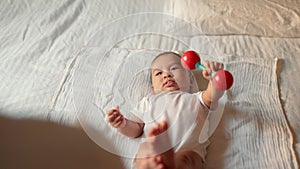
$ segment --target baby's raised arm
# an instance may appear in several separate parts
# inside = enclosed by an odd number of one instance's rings
[[[223,70],[224,69],[224,65],[222,63],[210,61],[206,61],[202,64],[206,67],[206,69],[202,71],[203,77],[209,80],[209,82],[207,88],[204,92],[203,90],[202,98],[207,107],[213,109],[215,108],[213,107],[218,105],[218,100],[223,96],[224,92],[225,91],[218,90],[212,83],[210,74],[211,72],[215,72],[219,70]]]
[[[107,119],[109,123],[110,123],[112,127],[117,128],[119,132],[129,137],[133,137],[135,138],[141,136],[143,133],[144,123],[142,123],[135,121],[130,120],[124,117],[119,110],[119,109],[118,105],[117,107],[108,111],[107,112]]]

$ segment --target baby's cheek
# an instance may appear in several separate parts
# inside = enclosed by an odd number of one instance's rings
[[[154,90],[155,89],[159,88],[159,84],[158,86],[159,82],[156,80],[152,82],[152,86]]]
[[[190,91],[190,85],[191,87],[190,80],[181,78],[182,79],[178,79],[177,82],[178,85],[181,91],[188,92]]]

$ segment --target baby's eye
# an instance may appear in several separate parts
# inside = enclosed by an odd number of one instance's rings
[[[176,70],[180,68],[176,66],[177,67],[171,67],[171,70]]]
[[[155,76],[161,75],[162,73],[163,72],[159,72],[155,73]]]

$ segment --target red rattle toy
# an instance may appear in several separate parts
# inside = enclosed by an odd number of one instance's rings
[[[212,81],[218,90],[226,90],[230,89],[233,83],[233,78],[232,74],[228,71],[224,70],[220,70],[216,72],[212,72],[210,75],[212,77]],[[184,68],[189,69],[187,70],[192,70],[200,68],[201,70],[205,70],[207,68],[201,64],[199,55],[194,51],[190,50],[191,51],[187,51],[182,55],[181,60],[181,62]]]

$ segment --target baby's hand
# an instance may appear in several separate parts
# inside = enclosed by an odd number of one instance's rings
[[[117,128],[122,127],[124,123],[122,122],[125,121],[125,120],[122,114],[120,113],[118,105],[116,108],[108,111],[107,113],[107,117],[108,121],[113,127]]]
[[[218,100],[221,98],[224,93],[224,91],[218,90],[212,83],[210,74],[212,73],[210,72],[214,72],[225,69],[224,68],[224,66],[222,63],[210,61],[205,61],[203,64],[206,68],[202,73],[204,77],[205,78],[209,80],[210,80],[207,88],[203,93],[202,98],[205,104],[212,109],[215,109],[218,104]]]
[[[203,77],[208,80],[212,79],[211,78],[210,76],[211,72],[215,72],[219,70],[223,70],[224,68],[224,67],[223,63],[216,62],[212,61],[206,61],[202,64],[206,67],[206,69],[202,71]]]

